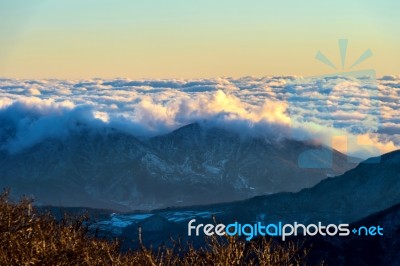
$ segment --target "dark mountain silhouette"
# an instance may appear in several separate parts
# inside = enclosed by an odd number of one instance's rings
[[[358,228],[363,225],[368,228],[371,226],[379,226],[383,228],[383,236],[377,235],[373,236],[357,235],[352,234],[347,237],[312,237],[295,239],[302,241],[305,247],[310,248],[310,253],[308,258],[309,262],[319,262],[322,260],[329,265],[400,265],[400,257],[398,256],[400,249],[400,203],[390,208],[367,217],[350,225],[350,228]]]
[[[138,209],[146,210],[174,206],[181,206],[197,204],[207,204],[240,200],[259,195],[288,191],[294,192],[314,185],[328,176],[340,174],[354,167],[343,154],[315,144],[291,140],[272,141],[262,137],[244,137],[226,130],[215,127],[205,127],[198,124],[191,124],[168,134],[148,139],[139,139],[133,136],[112,130],[107,130],[94,132],[86,130],[74,133],[62,139],[47,139],[31,148],[12,154],[0,151],[0,187],[9,187],[17,195],[34,195],[37,203],[44,205],[89,207],[113,209],[123,211]],[[331,169],[308,169],[298,167],[298,158],[301,153],[311,149],[317,149],[326,154],[333,153],[333,164]],[[313,159],[325,160],[318,157]]]
[[[355,223],[373,214],[389,208],[400,203],[400,151],[395,151],[381,156],[379,163],[370,163],[378,161],[370,159],[361,163],[355,168],[340,176],[324,180],[312,188],[304,189],[296,193],[278,193],[273,195],[259,196],[243,201],[202,206],[196,206],[180,208],[170,208],[147,213],[150,217],[157,216],[163,217],[169,222],[165,224],[165,230],[160,231],[174,235],[187,236],[187,225],[189,220],[195,218],[198,223],[214,223],[210,215],[215,215],[217,221],[227,224],[237,221],[243,223],[252,223],[261,222],[265,224],[281,222],[293,224],[295,221],[306,224],[321,222],[326,225],[333,223]],[[140,217],[140,213],[122,214],[115,222],[125,222],[124,230],[120,232],[123,236],[125,229],[134,240],[138,224],[146,224],[146,218],[138,219],[133,217]],[[361,222],[375,224],[374,217],[388,217],[378,222],[385,227],[385,235],[386,239],[381,241],[390,241],[390,230],[399,233],[396,228],[390,225],[392,215],[384,216],[389,212],[385,212]],[[160,234],[153,232],[151,228],[143,226],[143,230],[149,235],[155,234],[160,236],[159,241],[165,241]],[[113,227],[113,220],[106,220],[104,224],[104,230]],[[397,210],[394,206],[393,222],[397,227]],[[163,219],[158,219],[157,229],[163,226],[159,222]],[[201,241],[201,237],[192,239],[194,241]],[[154,245],[162,242],[153,242]]]

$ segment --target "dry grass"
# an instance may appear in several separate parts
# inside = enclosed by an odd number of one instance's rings
[[[78,219],[66,218],[61,221],[56,221],[54,217],[49,214],[38,213],[32,206],[32,202],[26,198],[17,203],[9,202],[8,192],[0,194],[0,265],[304,265],[304,261],[307,251],[303,250],[297,245],[289,243],[284,246],[275,244],[264,239],[248,242],[240,241],[236,238],[227,238],[223,239],[213,238],[207,238],[207,246],[201,249],[195,249],[189,245],[182,245],[175,243],[172,248],[160,247],[156,252],[143,246],[138,250],[121,253],[117,241],[112,242],[93,238],[88,232],[82,218]]]

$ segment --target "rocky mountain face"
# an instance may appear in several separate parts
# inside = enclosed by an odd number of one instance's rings
[[[314,185],[328,176],[338,175],[354,167],[356,164],[349,163],[345,155],[314,144],[291,140],[272,141],[268,139],[256,137],[244,137],[226,130],[215,127],[204,127],[198,124],[190,124],[166,135],[145,139],[140,139],[130,135],[111,130],[96,133],[83,130],[62,139],[47,139],[31,148],[12,154],[5,151],[0,152],[0,187],[8,187],[17,195],[33,195],[37,203],[45,205],[106,208],[124,211],[139,209],[146,210],[174,206],[185,206],[241,200],[259,195],[271,194],[284,191],[295,192]],[[300,168],[298,164],[299,155],[310,149],[316,149],[325,154],[332,154],[331,162],[322,162],[328,164],[333,162],[331,169]],[[325,160],[323,156],[315,159]]]

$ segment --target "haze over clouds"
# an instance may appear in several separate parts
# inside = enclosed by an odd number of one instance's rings
[[[366,157],[400,147],[400,96],[400,76],[385,76],[372,83],[368,80],[362,80],[340,77],[312,79],[306,79],[291,77],[267,77],[263,78],[247,77],[237,79],[227,78],[181,80],[176,79],[162,80],[97,79],[89,80],[32,80],[0,79],[0,133],[1,149],[13,152],[28,148],[46,138],[63,138],[84,128],[98,129],[109,127],[141,137],[152,136],[165,133],[190,123],[206,121],[206,125],[221,126],[248,135],[266,136],[271,139],[292,138],[303,140],[312,139],[331,146],[333,138],[346,136],[350,141],[346,148],[345,142],[333,147],[357,156]],[[371,145],[363,147],[359,145]]]

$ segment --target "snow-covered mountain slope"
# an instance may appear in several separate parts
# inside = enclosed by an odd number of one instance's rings
[[[348,162],[347,157],[333,150],[333,164],[331,169],[307,169],[298,166],[298,157],[304,151],[317,148],[324,153],[331,153],[330,149],[313,144],[291,140],[273,141],[257,137],[245,137],[217,127],[204,127],[198,124],[190,124],[166,135],[145,139],[139,139],[131,135],[108,129],[101,132],[94,133],[84,129],[61,139],[47,139],[28,149],[12,154],[5,152],[0,152],[0,187],[10,187],[15,194],[33,195],[39,204],[62,206],[74,206],[104,208],[120,210],[153,209],[171,206],[178,206],[224,202],[245,199],[253,196],[288,191],[294,192],[314,185],[328,176],[340,174],[356,166]]]

